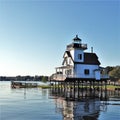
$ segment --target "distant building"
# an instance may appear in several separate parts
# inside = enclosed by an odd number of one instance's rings
[[[75,78],[91,80],[101,80],[108,79],[108,75],[106,73],[104,68],[102,67],[100,67],[100,61],[98,59],[98,55],[97,57],[96,53],[93,53],[93,49],[92,47],[91,52],[84,52],[87,48],[87,44],[84,44],[80,41],[82,41],[78,36],[77,34],[76,36],[71,44],[67,45],[66,50],[64,53],[63,58],[62,66],[58,67],[56,67],[56,72],[52,77],[53,80],[62,81],[66,80],[66,79],[70,78],[74,79]]]

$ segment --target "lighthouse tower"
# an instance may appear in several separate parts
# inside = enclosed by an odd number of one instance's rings
[[[73,38],[73,43],[69,45],[67,45],[67,51],[69,51],[72,57],[74,62],[84,62],[84,50],[88,49],[87,48],[87,44],[82,44],[81,41],[82,41],[79,37],[78,39],[78,35],[77,34],[75,38]]]

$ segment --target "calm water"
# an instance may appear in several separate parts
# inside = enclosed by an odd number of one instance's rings
[[[83,102],[84,101],[78,102],[67,101],[62,98],[58,98],[54,97],[49,94],[51,92],[47,89],[34,88],[26,89],[11,89],[10,84],[10,82],[0,82],[0,120],[119,120],[120,118],[120,98],[110,98],[110,100],[108,101],[104,101],[94,100]]]

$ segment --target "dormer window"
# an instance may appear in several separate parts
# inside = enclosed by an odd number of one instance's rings
[[[82,59],[82,54],[78,54],[78,59],[82,60],[80,59]]]

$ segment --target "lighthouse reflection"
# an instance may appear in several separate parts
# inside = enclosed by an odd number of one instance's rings
[[[63,120],[97,120],[99,116],[101,110],[102,111],[106,111],[107,107],[106,109],[106,101],[102,102],[98,99],[88,99],[81,101],[66,101],[65,99],[58,97],[60,98],[55,99],[56,108],[56,112],[62,114],[63,118]]]

